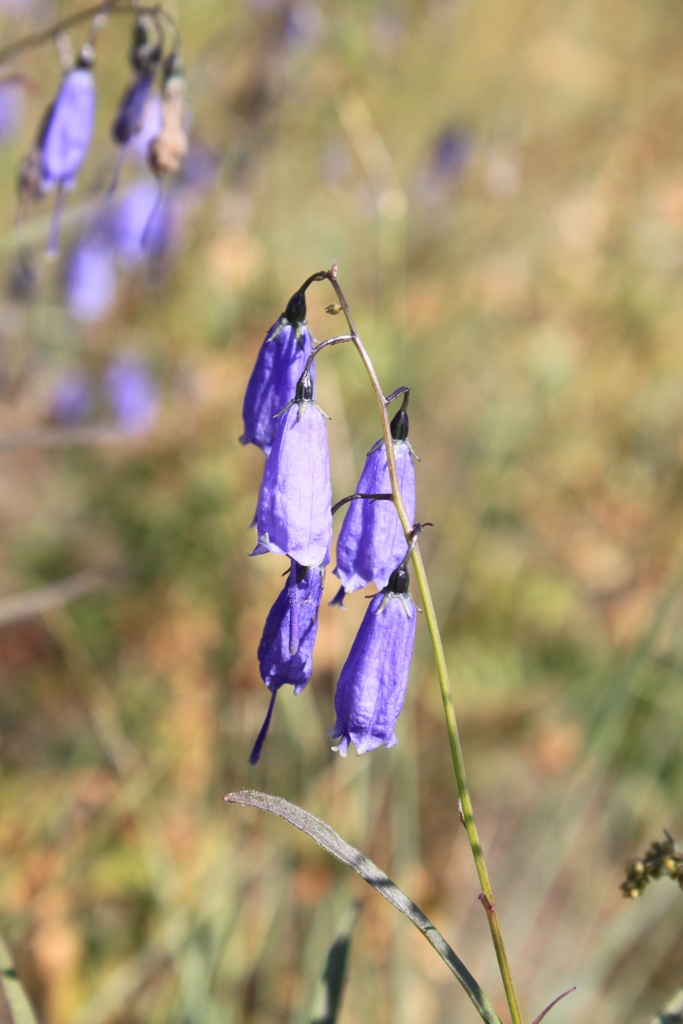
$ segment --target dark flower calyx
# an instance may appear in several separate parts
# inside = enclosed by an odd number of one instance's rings
[[[409,573],[407,567],[401,564],[393,571],[385,588],[384,589],[385,593],[401,594],[407,594],[409,590],[410,580]]]
[[[295,399],[297,403],[314,401],[314,388],[312,376],[310,370],[304,370],[296,386]]]
[[[393,441],[403,441],[407,440],[409,432],[409,419],[405,400],[398,411],[391,420],[390,428]]]
[[[305,322],[306,318],[306,299],[304,291],[297,291],[290,299],[284,312],[284,316],[288,322],[294,326]]]
[[[76,67],[83,69],[89,69],[94,65],[95,59],[95,50],[91,43],[85,43],[81,48],[76,63]]]

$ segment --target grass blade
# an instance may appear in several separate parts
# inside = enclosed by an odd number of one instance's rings
[[[661,1011],[652,1018],[650,1024],[683,1024],[683,989],[679,989],[676,993]]]
[[[345,841],[327,824],[301,808],[281,798],[251,790],[228,794],[224,799],[229,803],[250,806],[276,814],[305,833],[326,850],[353,870],[414,924],[436,951],[463,987],[482,1019],[488,1024],[500,1024],[500,1020],[483,990],[441,934],[411,899],[396,886],[387,875],[359,851]]]
[[[324,969],[317,985],[313,1001],[313,1007],[310,1020],[312,1024],[336,1024],[346,978],[352,933],[356,922],[360,905],[356,901],[348,909],[341,919],[328,952]]]
[[[0,937],[0,987],[8,1005],[12,1024],[37,1024],[37,1020],[25,991],[18,978],[10,952],[1,935]]]

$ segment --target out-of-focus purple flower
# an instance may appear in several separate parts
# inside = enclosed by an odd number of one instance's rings
[[[317,566],[322,564],[329,552],[332,536],[331,490],[328,443],[324,415],[314,400],[313,382],[309,372],[304,371],[296,388],[295,396],[279,418],[277,431],[272,448],[267,458],[257,507],[256,520],[259,542],[253,553],[260,554],[268,551],[287,555],[303,566]]]
[[[156,93],[149,96],[143,112],[142,122],[138,131],[130,140],[128,149],[137,159],[146,164],[148,157],[149,147],[152,141],[160,133],[162,126],[162,108],[160,96]]]
[[[68,189],[73,187],[78,173],[89,148],[93,131],[96,106],[95,82],[91,68],[94,61],[94,51],[87,43],[82,49],[75,67],[64,75],[54,100],[43,123],[38,142],[42,190],[48,191],[56,186]]]
[[[464,130],[452,126],[444,129],[435,140],[432,158],[432,170],[434,174],[444,178],[457,179],[463,174],[470,160],[472,148],[471,138]]]
[[[56,387],[51,399],[50,416],[53,421],[64,426],[76,425],[84,421],[90,414],[93,404],[92,386],[86,374],[79,370],[72,369],[63,374]]]
[[[145,260],[159,258],[168,250],[173,242],[175,223],[168,197],[152,181],[139,181],[132,185],[122,196],[114,212],[114,224],[113,228],[116,250],[119,260],[124,266],[135,267]]]
[[[65,297],[68,310],[74,319],[81,322],[96,322],[107,316],[115,305],[117,293],[117,285],[115,259],[114,253],[106,238],[96,234],[90,236],[86,235],[77,242],[69,255],[65,278]]]
[[[336,723],[328,736],[339,741],[335,748],[345,757],[349,744],[353,743],[359,755],[383,745],[391,748],[397,741],[394,730],[405,697],[416,630],[416,610],[408,592],[409,579],[407,569],[401,564],[392,574],[386,587],[371,600],[339,678],[335,698]]]
[[[282,685],[293,685],[295,695],[300,694],[311,677],[313,665],[313,650],[317,633],[318,617],[328,557],[322,566],[305,567],[292,560],[287,582],[268,614],[258,649],[258,657],[261,676],[273,696],[265,719],[249,758],[251,765],[258,762],[271,720],[275,696]]]
[[[18,76],[11,76],[0,80],[0,142],[10,141],[17,133],[23,119],[25,102],[24,87]]]
[[[106,395],[119,428],[133,434],[144,433],[152,427],[158,415],[159,403],[157,389],[148,367],[140,360],[134,357],[118,357],[110,362],[105,373],[104,383]]]
[[[267,456],[273,444],[278,424],[276,417],[293,398],[297,384],[313,348],[313,341],[306,322],[306,301],[304,292],[296,292],[290,300],[285,311],[268,332],[259,352],[255,366],[247,386],[243,407],[244,432],[240,439],[242,444],[252,443],[261,448]],[[314,383],[315,373],[313,364],[312,373]]]
[[[154,80],[154,73],[146,70],[138,73],[125,92],[118,109],[112,128],[112,134],[114,141],[121,145],[127,144],[133,136],[137,135],[143,126],[146,106],[149,100]]]
[[[337,543],[337,566],[333,572],[342,580],[343,593],[350,593],[372,582],[379,588],[385,587],[393,569],[408,550],[405,536],[393,501],[360,499],[350,502]],[[405,402],[392,420],[391,426],[394,450],[401,494],[409,518],[412,523],[415,515],[415,480],[412,449],[408,440],[408,417]],[[384,442],[379,440],[369,452],[356,489],[357,493],[375,494],[390,493],[391,488]],[[335,602],[340,604],[344,594],[340,592]]]

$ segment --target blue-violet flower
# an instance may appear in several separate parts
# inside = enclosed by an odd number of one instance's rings
[[[315,402],[312,377],[309,371],[304,371],[296,387],[295,395],[277,419],[277,433],[266,461],[256,514],[256,521],[259,543],[252,554],[260,554],[266,551],[287,555],[303,566],[316,566],[322,564],[330,549],[332,534],[330,467],[325,415]]]
[[[81,50],[76,65],[63,76],[57,93],[43,123],[38,141],[40,160],[41,183],[45,192],[56,186],[67,189],[73,187],[79,170],[88,150],[93,132],[96,104],[95,83],[92,68],[95,52],[87,43]]]
[[[397,741],[394,730],[405,697],[416,630],[416,609],[408,592],[409,578],[407,569],[402,563],[392,574],[386,587],[372,598],[340,675],[335,696],[336,723],[328,735],[339,741],[335,748],[345,757],[350,743],[354,744],[359,755],[383,745],[391,748]]]
[[[385,586],[393,569],[406,553],[407,542],[393,501],[359,499],[351,502],[343,523],[337,543],[337,565],[334,572],[341,580],[344,593],[349,593],[361,588],[373,581],[379,589]],[[391,431],[401,494],[410,522],[415,519],[415,481],[412,450],[408,437],[408,415],[404,403],[392,420]],[[392,492],[384,442],[379,440],[369,452],[356,489],[358,493],[376,494]],[[344,595],[340,592],[334,602],[340,604]]]
[[[297,384],[313,348],[313,343],[306,321],[306,301],[304,292],[296,292],[290,300],[285,311],[268,332],[259,352],[256,363],[247,387],[243,408],[244,432],[240,439],[242,444],[252,443],[268,454],[273,444],[278,423],[275,418],[292,398]],[[311,372],[315,381],[315,371],[312,365]]]

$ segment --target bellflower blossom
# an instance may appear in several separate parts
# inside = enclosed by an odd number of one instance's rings
[[[104,381],[105,391],[119,428],[129,434],[141,434],[151,429],[158,415],[159,404],[157,390],[149,369],[141,360],[133,357],[118,357],[111,361],[106,370]]]
[[[359,755],[383,745],[391,748],[397,741],[394,729],[405,698],[416,631],[416,609],[408,593],[409,579],[407,568],[402,563],[392,574],[386,587],[372,598],[340,675],[335,696],[336,723],[328,735],[340,742],[334,748],[345,757],[349,744],[353,743]]]
[[[309,371],[304,371],[296,387],[295,395],[278,418],[277,433],[266,461],[256,514],[259,543],[252,554],[260,554],[268,551],[287,555],[303,566],[316,566],[322,564],[329,552],[332,536],[331,491],[328,443],[324,414],[315,402],[312,377]]]
[[[278,424],[276,417],[292,398],[298,381],[313,349],[313,341],[306,322],[306,301],[304,292],[297,292],[292,296],[284,312],[268,332],[259,352],[255,366],[248,383],[243,408],[244,432],[240,439],[242,444],[251,443],[261,448],[267,456],[273,444]],[[314,364],[310,369],[315,382]]]
[[[112,128],[112,134],[114,141],[121,145],[127,144],[140,130],[144,121],[145,109],[149,99],[154,81],[154,75],[152,71],[142,70],[134,79],[125,92],[118,109]]]
[[[67,308],[74,319],[80,322],[97,322],[108,315],[116,303],[117,285],[115,259],[113,251],[105,238],[96,233],[84,237],[77,242],[70,254],[66,269],[65,280],[65,296]]]
[[[359,499],[351,502],[343,523],[337,543],[337,566],[333,572],[341,579],[342,587],[333,602],[341,604],[345,595],[374,582],[379,589],[385,586],[392,571],[405,554],[407,547],[404,533],[393,501]],[[401,494],[410,522],[415,518],[415,481],[412,450],[408,437],[408,417],[405,398],[401,408],[392,420],[391,431]],[[369,452],[356,489],[358,493],[378,494],[391,492],[386,450],[383,441],[378,441]]]
[[[89,379],[82,370],[73,369],[64,373],[58,382],[52,396],[50,412],[51,420],[63,426],[72,426],[83,422],[92,411],[93,401],[92,385]]]
[[[41,181],[44,192],[56,187],[68,189],[73,188],[79,170],[87,153],[93,132],[96,104],[95,84],[92,69],[95,54],[91,46],[87,44],[82,48],[76,65],[63,76],[59,89],[43,123],[38,141]]]
[[[113,230],[116,250],[119,260],[125,267],[134,268],[146,259],[160,258],[172,244],[176,225],[168,199],[152,181],[141,180],[134,183],[123,195],[115,210]]]

